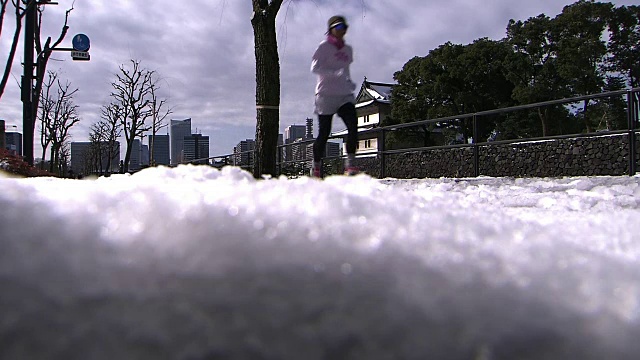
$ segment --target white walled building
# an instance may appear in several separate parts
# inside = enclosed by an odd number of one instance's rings
[[[358,117],[358,131],[360,132],[373,129],[380,126],[391,113],[391,92],[393,88],[394,84],[372,82],[368,81],[366,77],[356,98],[356,109]],[[378,150],[378,133],[371,134],[359,134],[359,138],[356,155],[375,154]],[[335,133],[333,135],[347,135],[346,129]],[[343,153],[346,153],[346,144],[343,144]]]

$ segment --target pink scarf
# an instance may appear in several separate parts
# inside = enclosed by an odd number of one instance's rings
[[[332,44],[338,48],[338,49],[342,49],[345,45],[345,43],[343,39],[340,39],[336,37],[331,34],[330,33],[327,37],[328,42]]]

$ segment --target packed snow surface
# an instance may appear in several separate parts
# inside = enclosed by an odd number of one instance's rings
[[[584,177],[541,179],[498,178],[379,180],[367,176],[256,180],[239,168],[180,167],[147,169],[135,174],[83,180],[44,178],[18,179],[0,175],[0,359],[549,359],[637,359],[640,353],[640,177]]]

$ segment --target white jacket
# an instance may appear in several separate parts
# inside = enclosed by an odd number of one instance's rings
[[[315,91],[316,95],[325,96],[340,96],[352,94],[356,86],[351,80],[349,66],[353,61],[353,52],[352,47],[329,35],[326,40],[321,42],[313,55],[311,67],[311,72],[317,75],[317,83]]]

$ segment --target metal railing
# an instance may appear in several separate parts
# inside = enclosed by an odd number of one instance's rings
[[[423,120],[407,123],[380,127],[359,133],[364,134],[379,133],[378,141],[379,147],[378,155],[380,159],[381,170],[380,177],[385,177],[385,155],[428,150],[462,148],[473,148],[473,160],[474,176],[480,176],[479,148],[483,146],[490,146],[534,141],[586,137],[608,136],[614,134],[629,134],[629,176],[636,175],[636,141],[639,117],[640,88],[632,88],[634,89],[605,92],[597,94],[554,100],[491,110],[439,118]],[[587,100],[607,98],[626,95],[627,113],[627,130],[602,131],[589,133],[575,133],[560,135],[522,138],[498,141],[478,141],[479,137],[478,133],[480,117],[492,115],[496,115],[556,105],[564,105]],[[385,150],[385,141],[387,133],[401,129],[455,121],[465,120],[471,119],[473,132],[471,143],[437,146],[417,147],[392,150]]]
[[[379,157],[380,165],[380,178],[386,177],[385,160],[388,155],[428,150],[466,148],[472,148],[473,154],[473,172],[476,177],[480,175],[480,147],[536,141],[585,137],[592,137],[627,134],[629,138],[629,175],[634,176],[637,171],[636,157],[637,151],[636,141],[640,111],[640,88],[606,92],[597,94],[547,101],[497,109],[464,114],[379,127],[367,130],[359,131],[360,137],[367,136],[378,137],[378,150],[375,154]],[[522,138],[491,141],[479,141],[479,125],[482,117],[504,114],[556,105],[565,105],[582,101],[614,97],[626,95],[626,104],[627,128],[623,130],[615,130],[586,133],[572,133],[560,135]],[[472,135],[469,142],[458,144],[410,147],[399,149],[385,149],[387,135],[398,130],[417,127],[422,127],[433,124],[443,124],[462,121],[471,121]],[[315,139],[308,139],[289,144],[278,145],[278,153],[277,160],[278,172],[281,174],[284,167],[291,164],[301,164],[303,171],[305,163],[309,163],[312,159],[298,160],[283,160],[283,153],[287,147],[298,146],[307,146]],[[218,159],[229,159],[245,153],[256,153],[252,150],[243,153],[220,155],[193,160],[186,163],[193,163]],[[253,162],[239,165],[249,170],[253,169]],[[345,137],[346,136],[333,134],[328,138],[332,139]]]

